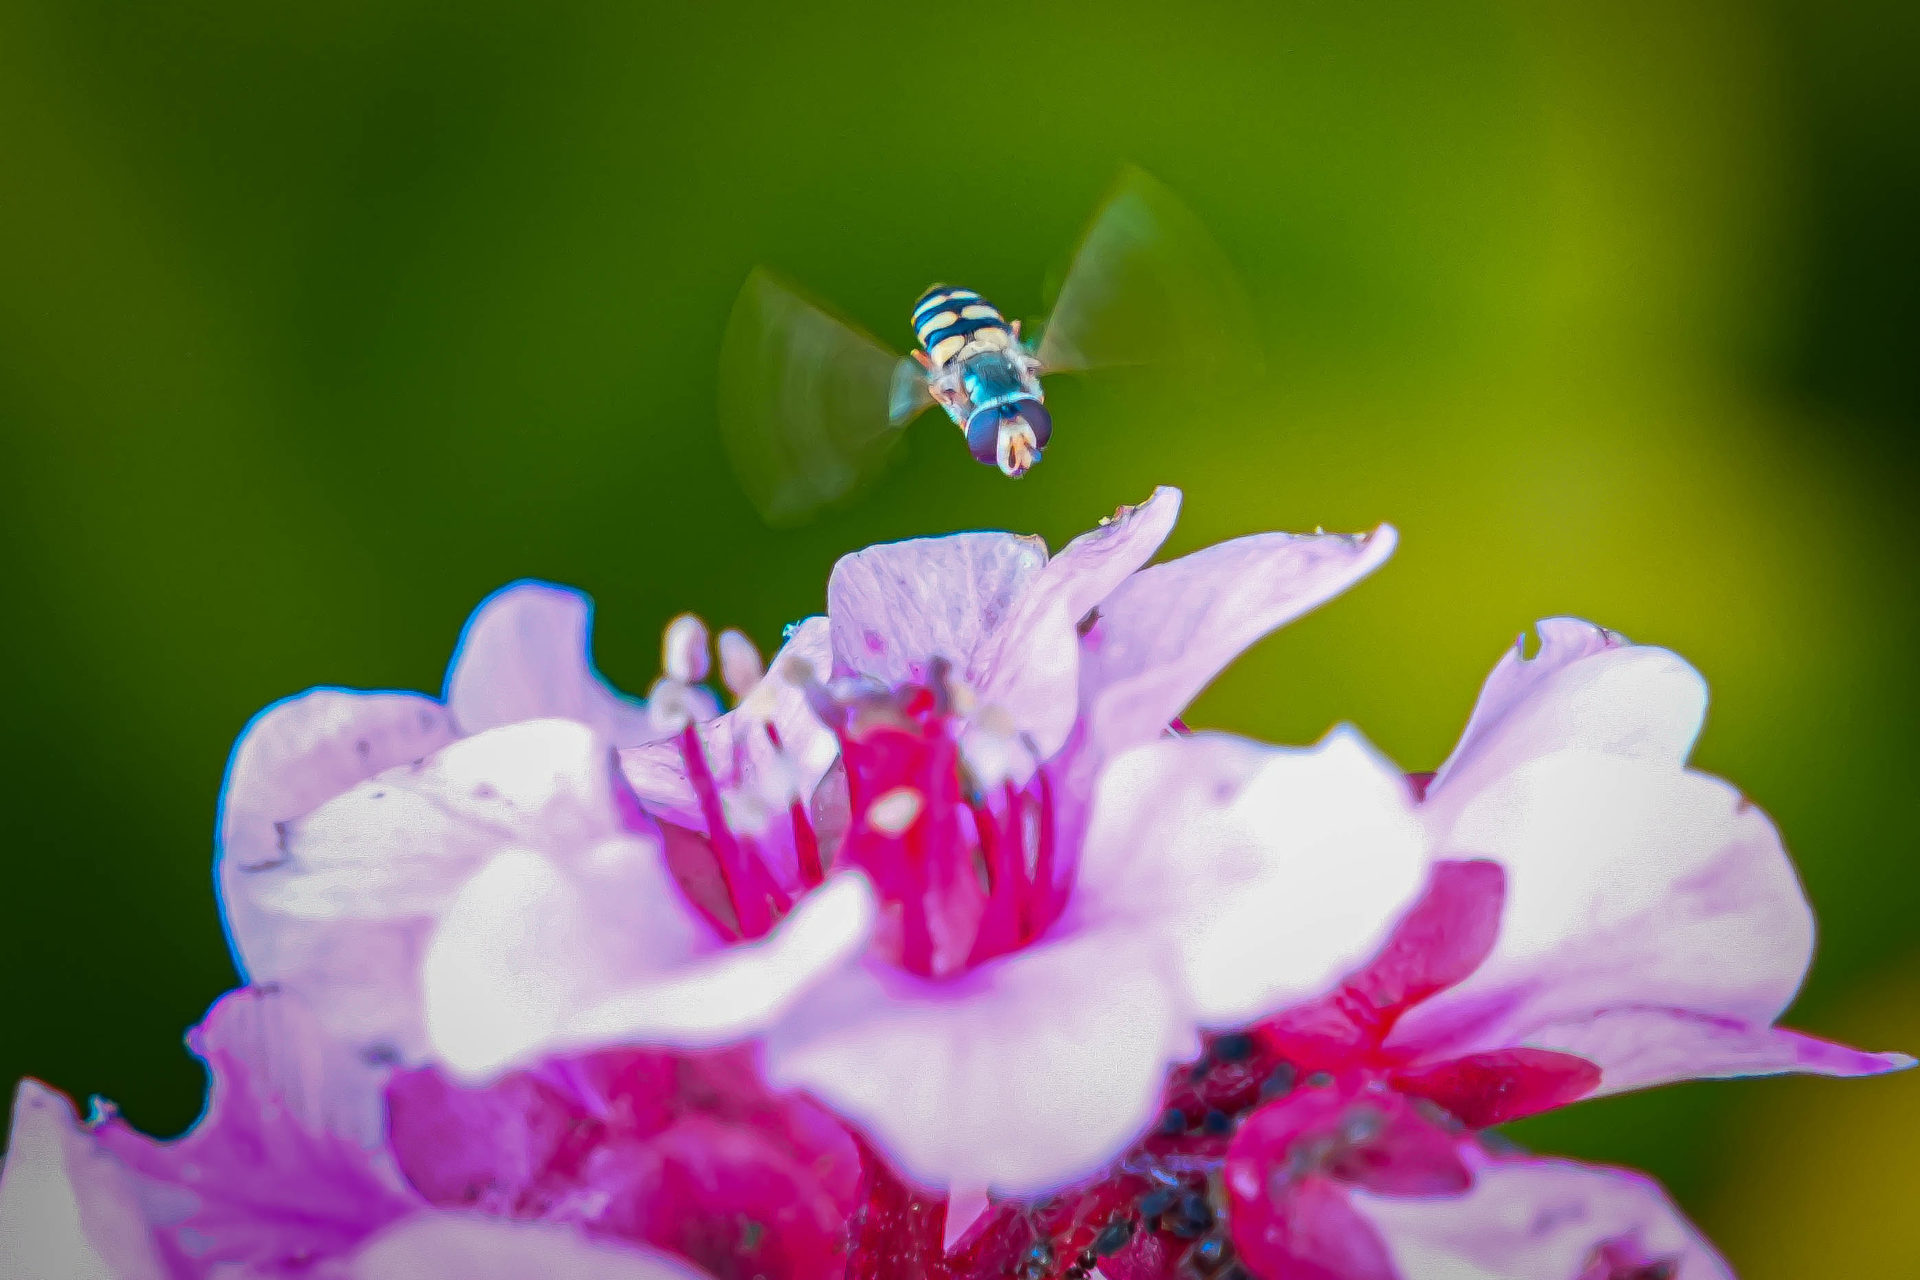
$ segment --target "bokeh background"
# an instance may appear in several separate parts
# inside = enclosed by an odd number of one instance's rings
[[[1253,652],[1206,696],[1193,720],[1298,742],[1352,719],[1411,769],[1445,753],[1489,664],[1531,619],[1571,611],[1682,651],[1706,672],[1717,696],[1699,761],[1735,779],[1783,825],[1824,929],[1797,1023],[1874,1047],[1920,1048],[1915,432],[1919,420],[1920,6],[1867,0],[1565,4],[1108,3],[1043,9],[827,3],[712,6],[344,0],[307,5],[11,0],[0,10],[0,654],[6,670],[0,907],[0,1078],[32,1072],[77,1095],[105,1094],[150,1131],[189,1123],[202,1082],[178,1037],[232,977],[208,880],[214,803],[229,744],[254,709],[313,682],[433,689],[465,613],[490,589],[523,574],[581,584],[597,597],[601,665],[635,691],[656,674],[660,625],[684,608],[775,641],[780,624],[818,609],[833,557],[877,539],[987,525],[1066,537],[1164,481],[1188,492],[1178,550],[1253,529],[1399,525],[1404,550],[1378,578]],[[903,346],[908,302],[933,278],[959,278],[1023,314],[1124,159],[1155,171],[1208,221],[1259,305],[1269,376],[1246,394],[1173,396],[1092,380],[1055,388],[1056,447],[1019,485],[972,465],[937,414],[922,421],[880,492],[796,533],[763,529],[733,486],[714,432],[715,351],[735,291],[753,263],[772,263]],[[1654,1169],[1750,1278],[1920,1274],[1920,1078],[1704,1085],[1586,1106],[1521,1128],[1530,1145]]]

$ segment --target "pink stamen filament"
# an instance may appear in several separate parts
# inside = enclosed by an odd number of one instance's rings
[[[715,853],[741,935],[749,940],[769,933],[776,919],[791,907],[791,900],[779,887],[751,842],[738,839],[726,822],[718,784],[714,778],[694,726],[689,724],[682,730],[680,745],[690,781],[707,824],[709,840]]]

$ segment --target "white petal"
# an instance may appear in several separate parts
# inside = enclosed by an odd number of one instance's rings
[[[1675,1008],[1765,1026],[1778,1017],[1797,989],[1812,956],[1813,918],[1777,834],[1765,815],[1725,783],[1660,762],[1571,750],[1534,760],[1468,798],[1434,839],[1440,856],[1493,858],[1507,870],[1507,896],[1500,937],[1486,961],[1466,981],[1416,1008],[1397,1026],[1392,1042],[1454,1052],[1527,1043],[1535,1030],[1623,1007]]]
[[[1216,733],[1162,741],[1120,755],[1100,780],[1068,916],[1079,926],[1128,929],[1167,939],[1174,947],[1199,1017],[1211,1025],[1239,1025],[1325,991],[1371,955],[1419,892],[1428,869],[1425,844],[1404,779],[1351,730],[1339,730],[1312,749],[1280,749]]]
[[[1676,1261],[1674,1280],[1733,1280],[1733,1273],[1651,1179],[1630,1172],[1546,1159],[1491,1159],[1468,1150],[1476,1181],[1465,1195],[1444,1197],[1388,1197],[1357,1190],[1350,1194],[1353,1207],[1373,1222],[1404,1280],[1582,1280],[1599,1249],[1615,1241],[1633,1242],[1648,1260]]]
[[[701,1280],[707,1274],[683,1261],[649,1249],[594,1241],[570,1227],[506,1222],[453,1213],[422,1212],[388,1229],[360,1250],[347,1271],[350,1280],[528,1280],[531,1276],[554,1280]]]
[[[680,967],[713,942],[666,873],[657,842],[617,837],[565,866],[526,849],[501,852],[463,887],[441,919],[426,952],[422,970],[427,1032],[437,1057],[456,1073],[481,1080],[513,1066],[530,1065],[561,1041],[568,1021],[624,985]]]
[[[561,859],[582,856],[608,838],[626,833],[632,819],[616,790],[613,759],[607,745],[584,725],[551,719],[512,725],[457,742],[421,765],[388,770],[297,820],[282,824],[282,860],[248,870],[229,880],[230,899],[245,904],[247,928],[236,930],[236,940],[253,979],[280,983],[299,993],[333,1035],[370,1060],[420,1059],[427,1047],[420,1006],[420,964],[436,921],[470,878],[505,848],[527,848]]]
[[[1554,618],[1539,622],[1540,652],[1528,660],[1519,644],[1502,659],[1486,681],[1461,740],[1429,786],[1429,804],[1445,806],[1535,758],[1561,750],[1577,749],[1680,766],[1684,763],[1699,732],[1706,711],[1707,691],[1703,678],[1679,656],[1665,649],[1631,644],[1619,635],[1574,618]]]
[[[908,1175],[927,1187],[988,1186],[1003,1193],[1034,1194],[1062,1186],[1114,1159],[1155,1117],[1165,1069],[1199,1047],[1176,1007],[1180,995],[1168,984],[1169,961],[1151,937],[1069,935],[1026,948],[944,982],[923,981],[880,966],[857,966],[836,974],[801,1002],[766,1039],[767,1073],[775,1086],[804,1088],[866,1132]]]
[[[872,939],[876,908],[870,884],[859,873],[845,873],[801,898],[791,913],[764,939],[728,947],[670,972],[635,981],[569,1020],[563,1035],[568,1046],[588,1048],[611,1044],[660,1043],[696,1047],[725,1043],[759,1031],[779,1018],[804,994],[856,959]]]
[[[20,1082],[14,1104],[10,1142],[0,1180],[0,1257],[8,1277],[23,1280],[164,1280],[165,1276],[129,1178],[122,1166],[80,1129],[68,1101],[33,1080]]]

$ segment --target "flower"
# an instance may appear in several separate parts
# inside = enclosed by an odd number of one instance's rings
[[[1067,1199],[1069,1224],[1084,1222],[1088,1203],[1147,1226],[1106,1275],[1159,1276],[1191,1255],[1210,1265],[1235,1252],[1255,1274],[1331,1280],[1438,1280],[1473,1256],[1488,1275],[1547,1280],[1652,1280],[1725,1274],[1723,1266],[1642,1187],[1546,1162],[1492,1159],[1477,1131],[1593,1095],[1688,1078],[1791,1070],[1855,1076],[1911,1066],[1904,1054],[1869,1054],[1774,1027],[1811,963],[1811,915],[1771,823],[1731,787],[1685,767],[1705,709],[1705,684],[1679,657],[1567,618],[1540,623],[1540,655],[1511,654],[1494,670],[1454,755],[1422,788],[1418,814],[1432,862],[1427,887],[1375,954],[1332,992],[1213,1040],[1195,1065],[1170,1079],[1164,1123],[1097,1184]],[[1478,1212],[1511,1224],[1531,1221],[1523,1207],[1568,1195],[1585,1209],[1471,1248]],[[1155,822],[1185,823],[1144,788],[1122,788],[1139,810],[1114,816],[1142,842],[1156,841]],[[1005,1218],[984,1228],[978,1250],[1022,1233]],[[1591,1220],[1610,1233],[1583,1239],[1560,1225]],[[1445,1213],[1451,1245],[1427,1236]],[[1269,836],[1284,841],[1289,813]]]
[[[917,1180],[1025,1190],[1067,1182],[1108,1158],[1150,1121],[1160,1073],[1193,1050],[1197,1025],[1260,1013],[1319,992],[1370,948],[1420,883],[1418,836],[1399,777],[1347,736],[1295,753],[1208,739],[1152,757],[1180,781],[1166,795],[1210,827],[1144,848],[1093,808],[1092,783],[1109,761],[1157,737],[1237,649],[1368,572],[1392,549],[1391,530],[1369,537],[1260,535],[1142,570],[1172,524],[1179,495],[1166,489],[1049,558],[1034,538],[973,533],[871,548],[835,567],[826,619],[800,624],[768,672],[718,718],[660,712],[687,703],[709,666],[698,624],[671,628],[650,722],[671,736],[627,750],[615,775],[606,725],[522,717],[555,710],[558,699],[522,695],[481,730],[375,774],[299,812],[278,804],[270,859],[223,849],[240,952],[254,975],[297,989],[369,1064],[440,1062],[470,1085],[554,1055],[622,1045],[717,1045],[758,1035],[773,1084],[807,1089],[849,1117]],[[243,741],[230,783],[229,811],[260,812],[263,775]],[[1283,806],[1299,810],[1301,840],[1270,860],[1253,833]],[[471,637],[448,685],[456,699],[475,650]],[[736,644],[722,672],[758,667]]]
[[[745,705],[698,732],[624,753],[629,781],[684,849],[680,876],[712,927],[751,948],[778,940],[815,896],[859,890],[872,918],[856,963],[829,963],[758,1027],[769,1079],[829,1102],[920,1184],[1026,1191],[1060,1185],[1105,1161],[1149,1122],[1162,1072],[1193,1049],[1195,1027],[1218,1017],[1246,1017],[1319,990],[1368,947],[1418,885],[1417,837],[1399,777],[1344,736],[1304,753],[1198,739],[1163,762],[1196,826],[1172,841],[1138,847],[1124,826],[1100,822],[1090,785],[1106,762],[1156,738],[1235,651],[1378,564],[1392,538],[1264,535],[1141,571],[1171,525],[1178,497],[1165,490],[1049,558],[1035,539],[976,533],[876,547],[841,560],[828,587],[831,672],[806,688],[813,711],[838,739],[838,763],[819,792],[775,770],[780,792],[755,794],[758,768],[710,739],[754,740]],[[666,1037],[651,975],[637,973],[634,991],[591,1014],[592,1035],[609,1044]],[[1253,831],[1285,806],[1318,814],[1326,829],[1265,860]],[[472,931],[475,949],[497,948],[497,929]]]
[[[64,1097],[29,1080],[16,1095],[11,1143],[0,1183],[0,1251],[12,1275],[63,1280],[236,1280],[300,1275],[322,1280],[518,1280],[540,1273],[597,1280],[700,1280],[694,1268],[653,1248],[589,1236],[565,1226],[508,1221],[435,1209],[396,1175],[390,1151],[366,1151],[328,1114],[326,1080],[337,1048],[286,994],[253,988],[224,997],[189,1039],[211,1073],[208,1109],[187,1137],[163,1144],[144,1138],[107,1112],[81,1127]],[[726,1179],[702,1207],[708,1221],[726,1210]]]

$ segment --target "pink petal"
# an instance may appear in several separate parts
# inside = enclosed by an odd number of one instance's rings
[[[472,734],[522,721],[552,717],[579,721],[616,746],[636,745],[659,735],[647,719],[645,704],[617,693],[593,667],[590,645],[591,601],[580,591],[527,580],[499,589],[479,606],[467,622],[448,673],[445,702],[463,733]]]
[[[1455,861],[1435,864],[1419,900],[1396,925],[1384,946],[1364,968],[1326,998],[1290,1009],[1261,1025],[1260,1032],[1279,1055],[1290,1061],[1329,1067],[1367,1058],[1377,1049],[1400,1017],[1417,1004],[1465,979],[1482,961],[1496,942],[1504,898],[1504,872],[1495,862]]]
[[[22,1080],[15,1095],[9,1145],[0,1179],[0,1253],[9,1275],[64,1280],[165,1280],[166,1274],[142,1216],[130,1174],[80,1128],[70,1104],[61,1095],[32,1080]]]
[[[1144,570],[1128,579],[1101,602],[1098,622],[1085,638],[1081,661],[1081,699],[1089,717],[1088,738],[1106,752],[1154,739],[1231,660],[1263,636],[1332,598],[1385,562],[1396,542],[1394,530],[1385,526],[1366,536],[1265,534],[1236,539]]]
[[[1294,1280],[1405,1280],[1394,1267],[1379,1236],[1367,1219],[1351,1206],[1349,1189],[1326,1178],[1310,1176],[1269,1201],[1233,1201],[1232,1238],[1242,1260],[1256,1275]]]
[[[1168,941],[1179,961],[1178,973],[1199,1018],[1207,1026],[1242,1026],[1287,1005],[1325,993],[1375,952],[1419,892],[1428,873],[1426,850],[1403,779],[1355,733],[1341,729],[1310,750],[1272,748],[1217,733],[1162,740],[1121,755],[1102,776],[1065,926]]]
[[[864,1131],[902,1171],[926,1187],[985,1186],[1007,1193],[1039,1192],[1062,1186],[1114,1159],[1155,1117],[1165,1069],[1197,1051],[1197,1042],[1177,1016],[1177,994],[1167,983],[1168,960],[1144,937],[1063,932],[951,979],[930,982],[878,965],[849,969],[824,982],[766,1037],[766,1069],[775,1086],[804,1088]]]
[[[387,770],[299,818],[280,824],[284,859],[231,876],[228,901],[245,905],[232,915],[239,952],[256,980],[278,982],[298,992],[333,1035],[369,1060],[418,1059],[427,1049],[418,970],[436,922],[469,879],[502,850],[515,847],[567,858],[643,823],[616,776],[610,751],[585,725],[546,719],[497,729],[451,744],[427,761]]]
[[[177,1265],[198,1271],[252,1267],[267,1275],[307,1259],[345,1256],[371,1235],[418,1207],[375,1157],[339,1130],[335,1074],[354,1065],[341,1063],[311,1016],[286,992],[249,988],[224,996],[189,1037],[189,1045],[206,1064],[210,1079],[208,1108],[190,1132],[174,1141],[156,1142],[113,1120],[98,1129],[98,1140],[136,1176],[149,1216]]]
[[[1172,528],[1180,503],[1179,491],[1162,487],[1148,500],[1069,544],[1051,563],[1041,540],[1000,533],[971,533],[881,545],[847,556],[837,564],[828,587],[835,675],[862,675],[890,685],[925,681],[934,658],[945,659],[986,705],[1004,709],[1047,757],[1061,748],[1074,725],[1078,693],[1078,622],[1150,558]]]
[[[553,1061],[479,1089],[461,1088],[435,1070],[399,1074],[390,1092],[394,1151],[412,1183],[436,1206],[568,1222],[598,1236],[613,1235],[690,1258],[723,1280],[811,1280],[839,1273],[859,1176],[858,1154],[844,1130],[811,1104],[767,1092],[744,1050],[719,1053],[620,1052]]]
[[[841,558],[829,579],[828,598],[834,676],[865,676],[888,686],[924,682],[936,657],[950,661],[958,675],[969,675],[998,628],[1016,609],[1044,570],[1048,554],[1040,538],[995,532],[977,532],[880,544]]]
[[[1435,805],[1450,804],[1545,753],[1576,749],[1677,766],[1683,765],[1698,734],[1706,709],[1707,689],[1700,675],[1679,656],[1665,649],[1631,644],[1618,634],[1571,617],[1539,621],[1540,650],[1531,660],[1523,655],[1524,636],[1489,675],[1460,742],[1428,786]]]
[[[1912,1067],[1915,1059],[1902,1053],[1869,1053],[1788,1030],[1718,1018],[1683,1008],[1623,1007],[1600,1010],[1574,1021],[1543,1026],[1530,1031],[1529,1042],[1605,1063],[1596,1093],[1608,1094],[1684,1080],[1772,1074],[1789,1072],[1843,1077],[1878,1074]]]
[[[590,1240],[571,1228],[507,1222],[451,1213],[423,1213],[396,1225],[362,1250],[345,1273],[347,1280],[527,1280],[532,1277],[572,1280],[702,1280],[705,1272],[654,1250]]]
[[[1499,861],[1508,875],[1507,904],[1498,944],[1472,977],[1409,1012],[1389,1039],[1389,1045],[1428,1058],[1534,1044],[1541,1029],[1593,1017],[1606,1009],[1652,1005],[1761,1025],[1771,1023],[1794,995],[1811,956],[1812,918],[1789,861],[1765,815],[1724,783],[1661,762],[1570,750],[1535,759],[1467,798],[1450,821],[1442,814],[1435,845],[1453,856],[1486,856]],[[1608,1053],[1639,1048],[1613,1044],[1584,1055],[1609,1070]]]
[[[1531,1048],[1517,1048],[1472,1054],[1393,1073],[1393,1084],[1403,1092],[1436,1103],[1471,1129],[1484,1129],[1569,1104],[1591,1094],[1600,1081],[1601,1071],[1586,1059],[1571,1054]]]
[[[1609,1256],[1647,1262],[1674,1260],[1674,1280],[1733,1280],[1731,1271],[1651,1180],[1636,1174],[1557,1160],[1493,1158],[1470,1151],[1475,1171],[1474,1187],[1463,1196],[1448,1198],[1401,1198],[1355,1192],[1351,1202],[1385,1242],[1399,1280],[1617,1280],[1620,1273],[1595,1267],[1596,1261]]]

